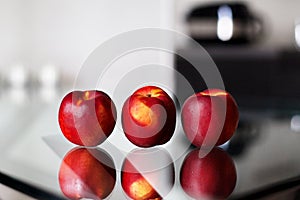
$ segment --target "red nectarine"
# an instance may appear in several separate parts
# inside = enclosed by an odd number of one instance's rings
[[[181,114],[182,125],[185,133],[187,137],[195,146],[207,148],[220,145],[224,143],[229,140],[232,136],[236,129],[238,124],[239,118],[238,106],[233,98],[228,92],[218,89],[209,89],[191,96],[184,103]]]
[[[147,86],[139,89],[132,94],[125,102],[123,106],[122,113],[122,123],[123,129],[127,138],[134,144],[141,147],[150,147],[163,144],[169,141],[174,133],[176,122],[176,110],[174,102],[168,94],[160,88],[155,86]]]
[[[113,131],[116,121],[116,109],[114,103],[108,95],[101,91],[96,91],[75,91],[71,92],[64,97],[61,103],[59,110],[59,124],[62,132],[67,139],[73,143],[78,145],[85,146],[96,146],[103,142],[111,133]]]

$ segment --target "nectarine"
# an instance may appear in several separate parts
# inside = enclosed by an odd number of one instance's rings
[[[170,140],[173,135],[175,129],[176,121],[176,110],[175,105],[173,101],[169,95],[162,89],[158,87],[154,86],[147,86],[139,89],[132,94],[125,102],[123,106],[122,113],[122,124],[125,134],[129,141],[136,145],[140,147],[152,147],[152,146],[164,144]]]
[[[187,137],[191,142],[194,145],[198,147],[210,148],[223,144],[231,138],[237,127],[239,119],[239,114],[238,107],[233,97],[227,92],[223,90],[217,89],[209,89],[191,96],[185,101],[182,108],[181,117],[183,129]]]
[[[64,97],[61,103],[59,110],[59,124],[62,132],[67,139],[73,143],[78,145],[85,146],[96,146],[103,142],[111,133],[113,131],[116,121],[116,109],[114,103],[108,95],[101,91],[90,90],[92,91],[75,91],[71,92]]]

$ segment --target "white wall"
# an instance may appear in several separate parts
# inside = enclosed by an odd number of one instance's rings
[[[128,1],[118,0],[33,0],[0,0],[0,69],[7,68],[15,64],[21,64],[28,68],[37,69],[46,64],[53,64],[60,67],[66,73],[76,75],[81,65],[87,57],[99,44],[117,34],[134,29],[146,27],[159,27],[170,28],[172,25],[172,1],[168,0],[153,0],[149,1],[143,0],[132,0]]]

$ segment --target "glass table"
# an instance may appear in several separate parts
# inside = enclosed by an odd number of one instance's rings
[[[58,175],[65,155],[76,147],[64,138],[58,126],[57,114],[61,97],[49,103],[33,100],[16,103],[2,99],[0,103],[0,125],[1,129],[0,152],[0,181],[2,186],[20,192],[33,199],[68,199],[61,191]],[[252,112],[241,110],[241,115],[239,127],[232,139],[222,147],[234,161],[237,175],[236,185],[229,199],[253,199],[274,197],[287,199],[295,199],[299,196],[300,176],[300,159],[299,155],[300,149],[300,120],[298,116],[291,117],[281,116],[273,112]],[[115,185],[106,199],[126,199],[121,183],[121,167],[128,153],[136,148],[124,137],[119,120],[114,131],[108,139],[97,147],[111,158],[116,171]],[[193,149],[184,136],[180,123],[180,118],[177,118],[177,126],[173,138],[166,144],[158,147],[169,154],[174,168],[174,185],[163,199],[191,199],[183,190],[180,184],[180,170],[185,157]],[[164,162],[163,157],[159,156],[157,163]],[[227,180],[223,180],[225,185]],[[121,109],[117,107],[118,112]]]

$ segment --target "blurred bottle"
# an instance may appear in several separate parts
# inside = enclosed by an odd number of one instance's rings
[[[36,80],[37,78],[36,84],[37,90],[37,94],[40,100],[44,102],[50,103],[57,99],[59,91],[60,85],[60,74],[58,69],[55,65],[47,64],[42,67],[36,74]]]
[[[28,95],[29,82],[30,78],[29,79],[30,73],[23,65],[19,64],[17,65],[13,65],[8,71],[5,78],[4,79],[5,85],[5,89],[8,96],[12,102],[19,104],[23,104],[28,101],[29,96]],[[5,97],[7,97],[6,94]]]

